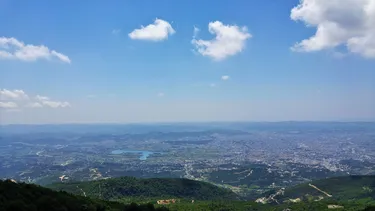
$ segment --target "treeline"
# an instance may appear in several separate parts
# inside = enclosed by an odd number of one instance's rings
[[[50,188],[60,191],[60,190],[79,195],[83,195],[83,190],[87,196],[109,200],[115,200],[127,197],[133,197],[152,198],[159,197],[159,199],[178,198],[201,200],[235,200],[239,198],[236,194],[229,190],[204,182],[185,179],[173,178],[159,178],[145,179],[130,177],[121,177],[119,178],[114,178],[103,180],[84,182],[60,183],[53,184],[48,186]]]

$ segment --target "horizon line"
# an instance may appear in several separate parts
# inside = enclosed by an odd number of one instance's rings
[[[141,125],[172,124],[200,124],[217,123],[221,124],[230,123],[375,123],[375,120],[319,120],[286,120],[284,121],[176,121],[146,122],[148,121],[142,122],[87,122],[77,123],[73,122],[59,123],[22,123],[0,124],[0,126],[35,126],[54,125],[58,126],[59,125]]]

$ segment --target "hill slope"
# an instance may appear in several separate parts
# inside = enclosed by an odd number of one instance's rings
[[[345,207],[345,210],[362,211],[375,211],[375,201],[370,198],[370,201],[362,200],[345,200],[341,201],[335,200],[309,201],[305,201],[298,203],[285,203],[278,205],[273,205],[269,204],[265,205],[256,203],[252,201],[196,201],[196,203],[192,203],[187,200],[183,200],[175,204],[168,205],[164,207],[160,205],[156,205],[156,209],[153,204],[135,205],[137,204],[126,205],[116,202],[105,201],[86,197],[69,194],[65,192],[58,192],[37,185],[21,183],[16,183],[8,180],[4,181],[0,181],[0,211],[103,211],[107,210],[128,211],[166,211],[170,210],[179,211],[204,211],[208,210],[217,211],[221,210],[232,211],[270,211],[285,210],[289,209],[294,210],[315,210],[319,211],[330,210],[327,205],[336,204]],[[336,183],[347,182],[350,184],[344,184],[345,187],[353,187],[357,185],[367,184],[371,184],[371,177],[349,178],[335,178],[319,181],[315,186],[326,184],[329,182],[336,181]],[[108,185],[118,185],[133,178],[120,178],[108,180],[113,183]],[[296,188],[292,191],[303,191],[305,190]],[[62,184],[73,188],[72,183],[68,184]],[[180,182],[191,182],[189,181],[181,180]],[[112,186],[115,191],[117,186]],[[152,179],[151,184],[155,185]],[[96,181],[102,184],[102,181]],[[199,185],[205,186],[205,183]],[[170,179],[162,181],[164,182]],[[74,183],[79,185],[80,183]],[[198,192],[193,194],[199,194]]]
[[[112,178],[110,179],[86,182],[56,183],[48,186],[50,189],[66,191],[78,195],[86,194],[87,196],[109,200],[114,200],[126,197],[136,197],[153,198],[158,197],[163,198],[170,197],[203,200],[233,200],[238,199],[238,196],[230,190],[224,189],[208,183],[186,179],[170,178],[163,178],[141,179],[130,177],[121,177],[119,178]]]
[[[371,176],[353,176],[337,177],[319,180],[313,181],[312,182],[299,185],[286,189],[283,197],[284,199],[302,197],[308,195],[317,197],[322,196],[325,198],[329,198],[337,200],[348,200],[366,198],[371,198],[375,200],[375,175]],[[312,185],[332,196],[330,197],[312,187]]]
[[[77,196],[63,192],[59,192],[33,184],[18,183],[8,180],[4,181],[0,180],[0,211],[73,211],[102,211],[109,210],[128,211],[132,210],[153,211],[162,210],[166,211],[168,209],[156,209],[151,205],[147,205],[139,206],[134,204],[130,206],[115,202],[104,201]]]

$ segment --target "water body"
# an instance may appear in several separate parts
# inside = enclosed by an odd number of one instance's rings
[[[116,154],[116,155],[120,154],[131,153],[141,154],[139,158],[141,160],[147,160],[148,157],[152,154],[153,154],[155,153],[150,151],[146,151],[130,150],[123,150],[119,149],[121,150],[114,150],[110,153],[112,154]]]

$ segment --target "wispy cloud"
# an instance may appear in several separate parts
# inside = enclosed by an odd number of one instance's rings
[[[49,97],[37,95],[35,98],[36,99],[39,101],[42,101],[49,100]]]
[[[70,103],[66,102],[62,102],[56,101],[46,100],[48,101],[43,101],[39,102],[44,106],[42,107],[58,108],[64,108],[71,107]]]
[[[0,59],[11,59],[30,62],[42,59],[49,60],[53,59],[57,59],[65,63],[72,63],[68,56],[65,55],[54,50],[51,50],[47,47],[43,45],[37,45],[25,44],[15,38],[0,37]]]
[[[58,101],[52,100],[48,97],[46,96],[36,95],[35,97],[31,97],[28,95],[22,90],[18,89],[12,90],[4,89],[0,89],[0,108],[7,109],[11,109],[18,108],[20,109],[24,107],[27,108],[40,108],[44,107],[55,108],[64,108],[71,107],[70,103],[65,101]]]
[[[71,107],[70,103],[61,101],[54,101],[52,100],[48,97],[47,96],[43,96],[37,95],[35,98],[35,100],[38,102],[33,102],[34,107],[43,107],[58,108],[62,108]],[[40,105],[42,106],[39,106]]]
[[[26,107],[33,108],[41,108],[44,106],[38,102],[33,102],[28,104],[27,103]]]
[[[0,102],[0,108],[11,109],[16,108],[19,106],[14,102]]]
[[[0,100],[24,100],[29,98],[29,96],[22,90],[16,90],[18,89],[12,90],[4,89],[0,89]]]
[[[221,79],[225,81],[226,80],[230,79],[230,76],[226,75],[222,76]]]
[[[200,29],[195,26],[194,25],[193,32],[193,38],[194,40],[197,36],[200,30]]]

